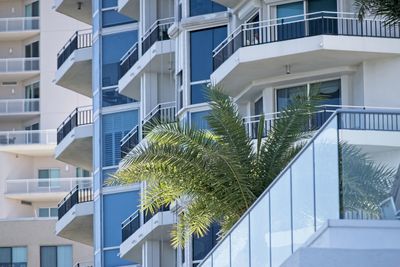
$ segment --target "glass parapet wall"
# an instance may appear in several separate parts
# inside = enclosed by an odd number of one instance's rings
[[[210,253],[199,266],[204,267],[230,267],[265,266],[276,267],[280,265],[330,219],[400,219],[400,110],[356,109],[341,109],[336,112],[315,135],[231,230]]]

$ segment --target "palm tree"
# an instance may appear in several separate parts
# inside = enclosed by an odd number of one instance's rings
[[[170,205],[176,201],[183,205],[183,212],[179,213],[179,221],[172,232],[172,245],[180,246],[193,235],[204,236],[213,222],[221,224],[221,234],[226,233],[299,151],[302,147],[307,134],[304,130],[309,121],[312,108],[311,101],[301,97],[275,120],[270,129],[263,129],[265,118],[261,118],[258,129],[258,139],[253,141],[246,132],[243,121],[234,102],[217,87],[209,90],[211,111],[206,118],[210,129],[194,129],[185,124],[156,124],[146,137],[146,142],[142,142],[124,159],[123,168],[111,182],[121,184],[145,182],[147,187],[142,197],[141,210],[154,213],[161,207]],[[267,130],[268,134],[264,140],[260,137]]]
[[[365,17],[369,13],[376,16],[383,16],[387,23],[390,24],[400,22],[400,0],[355,0],[355,4],[358,9],[359,18],[361,19]]]

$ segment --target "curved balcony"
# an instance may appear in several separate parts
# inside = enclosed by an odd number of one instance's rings
[[[93,245],[93,202],[92,177],[84,184],[76,185],[58,205],[58,221],[56,225],[56,235],[71,240],[88,245]]]
[[[56,84],[89,97],[92,97],[92,90],[91,86],[92,82],[92,42],[92,29],[77,31],[74,34],[57,54],[57,61]]]
[[[27,39],[39,34],[39,17],[14,17],[10,18],[0,18],[0,41],[15,41]]]
[[[90,184],[93,180],[90,178],[59,178],[45,179],[39,178],[41,179],[20,179],[6,180],[6,185],[5,194],[7,198],[22,200],[27,201],[58,201],[64,197],[66,193],[70,192],[75,187],[80,184]]]
[[[267,79],[288,74],[302,73],[324,69],[358,65],[363,61],[384,56],[400,56],[400,25],[396,24],[386,25],[383,20],[375,19],[365,19],[361,21],[352,13],[322,12],[295,16],[243,24],[231,33],[213,52],[213,61],[214,71],[211,76],[211,80],[217,84],[222,84],[225,88],[229,88],[229,94],[235,97],[239,95],[243,89],[254,84],[258,84]]]
[[[91,171],[92,167],[92,148],[93,126],[93,112],[91,106],[89,106],[76,108],[57,129],[57,145],[55,153],[56,159],[72,165],[81,167]]]

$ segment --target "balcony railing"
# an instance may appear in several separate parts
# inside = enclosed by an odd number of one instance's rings
[[[90,29],[88,30],[84,30],[75,32],[75,33],[68,41],[64,46],[59,52],[57,55],[57,68],[60,68],[62,65],[69,57],[74,51],[80,49],[90,47],[92,46],[92,30]]]
[[[90,178],[86,184],[79,184],[74,187],[68,194],[58,205],[58,218],[59,220],[73,207],[77,204],[93,201],[92,180]]]
[[[245,47],[307,37],[319,35],[334,35],[387,38],[400,38],[400,23],[387,25],[384,20],[370,19],[359,20],[354,13],[342,13],[321,11],[323,12],[312,13],[270,20],[243,24],[231,33],[213,52],[213,66],[215,71],[221,65],[234,53],[241,47]]]
[[[170,38],[168,34],[168,30],[171,25],[173,24],[174,20],[174,18],[164,18],[166,19],[161,19],[154,22],[146,32],[142,38],[142,55],[146,53],[148,50],[155,42],[160,41],[169,40]]]
[[[61,143],[62,140],[76,127],[91,124],[93,123],[93,113],[92,106],[87,106],[83,107],[79,107],[74,110],[64,121],[58,128],[57,131],[57,144]]]
[[[152,126],[156,123],[172,123],[177,121],[176,112],[176,102],[167,102],[165,103],[161,103],[159,104],[148,113],[145,117],[142,122],[142,129],[143,137],[145,137],[147,133],[151,130]]]
[[[122,223],[121,230],[122,228],[122,243],[126,240],[133,234],[144,224],[148,222],[156,213],[155,214],[149,213],[151,212],[146,212],[143,217],[144,223],[142,224],[140,220],[141,213],[140,211],[136,211]],[[159,212],[169,211],[170,210],[169,206],[164,206],[159,209],[157,213]]]
[[[39,109],[40,99],[7,99],[3,100],[0,100],[0,114],[11,114],[26,113],[39,112]]]
[[[205,258],[199,267],[220,266],[233,266],[233,260],[241,266],[279,266],[329,220],[346,219],[368,220],[373,219],[399,219],[400,188],[398,167],[400,163],[400,150],[396,142],[391,143],[383,139],[397,140],[400,133],[400,110],[362,109],[338,109],[298,154],[287,166],[227,234]]]
[[[138,47],[138,43],[135,43],[120,60],[119,74],[119,78],[122,78],[129,70],[138,60],[139,58]]]
[[[246,117],[243,120],[245,127],[247,133],[249,137],[253,139],[257,139],[258,131],[260,124],[261,117],[264,116],[264,122],[263,131],[261,137],[265,138],[273,127],[275,123],[281,116],[281,112],[274,112],[276,113],[271,113]],[[307,125],[305,125],[305,131],[317,130],[324,124],[335,111],[336,109],[342,107],[340,106],[328,105],[318,106],[316,111],[310,114],[310,118]]]
[[[23,31],[38,30],[39,28],[39,17],[17,17],[13,18],[0,18],[0,32],[8,32]]]
[[[11,145],[27,145],[36,144],[49,145],[56,144],[56,130],[28,130],[24,131],[4,131],[0,132],[0,146]]]
[[[6,180],[6,187],[5,194],[21,194],[44,193],[64,193],[70,191],[78,185],[88,185],[90,186],[92,182],[92,178],[55,178],[47,179],[42,178],[38,179],[22,179]]]
[[[0,73],[7,73],[22,72],[35,71],[39,71],[40,59],[38,58],[2,58],[4,59],[0,59]]]
[[[139,126],[136,126],[126,135],[121,139],[121,158],[124,158],[139,142]]]

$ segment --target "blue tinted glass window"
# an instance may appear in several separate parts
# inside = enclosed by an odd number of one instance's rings
[[[216,3],[211,0],[190,0],[190,16],[194,16],[211,13],[226,11],[226,7]]]
[[[191,113],[191,126],[192,128],[201,129],[209,129],[209,127],[206,117],[209,113],[209,111],[203,111],[201,112],[197,112]]]
[[[102,153],[103,157],[103,167],[110,166],[118,165],[121,158],[120,142],[124,135],[130,132],[130,130],[138,124],[138,110],[133,110],[131,111],[109,114],[103,116],[103,149]]]
[[[127,192],[114,194],[110,194],[104,195],[103,201],[104,217],[104,246],[107,247],[120,246],[122,239],[121,230],[121,226],[122,222],[137,210],[140,200],[139,191],[134,191],[132,192]],[[105,265],[108,266],[115,266],[113,265]]]
[[[203,84],[199,84],[191,85],[191,104],[203,103],[209,101],[207,93],[208,90],[207,83],[201,83]]]
[[[132,262],[125,260],[118,256],[119,252],[119,250],[117,249],[115,250],[108,250],[104,252],[104,266],[108,267],[123,266],[132,266]]]
[[[193,259],[194,261],[198,260],[202,260],[211,250],[217,243],[217,239],[218,237],[217,235],[220,229],[219,225],[215,223],[213,223],[206,235],[202,237],[198,237],[194,236],[192,245],[193,247]]]
[[[300,86],[282,89],[277,90],[277,110],[280,111],[287,108],[291,105],[293,104],[294,100],[298,97],[305,97],[307,94],[307,88],[304,84],[304,86]]]
[[[341,105],[341,79],[337,80],[322,82],[311,84],[310,85],[310,93],[318,95],[322,98],[319,101],[319,105]]]
[[[103,36],[102,53],[103,58],[102,73],[102,82],[103,82],[102,86],[105,87],[114,85],[118,84],[119,76],[119,63],[121,58],[137,41],[137,31],[129,31],[116,34],[109,35]]]
[[[209,80],[213,69],[212,59],[212,55],[213,49],[219,45],[227,36],[227,30],[225,26],[204,30],[190,32],[190,56],[191,78],[191,82],[201,81],[205,80]],[[208,100],[204,94],[204,85],[192,85],[191,91],[195,95],[191,95],[191,104],[206,102]]]
[[[137,101],[123,95],[119,94],[117,90],[113,88],[114,89],[110,89],[104,90],[102,92],[103,107],[105,107],[117,105],[126,104],[134,102],[136,102]]]
[[[124,24],[129,23],[133,23],[134,21],[130,18],[121,14],[114,10],[108,10],[102,12],[102,26],[105,27],[115,26]]]
[[[102,8],[114,7],[118,5],[118,0],[102,0]],[[98,2],[96,1],[98,0],[94,1],[94,2]]]

